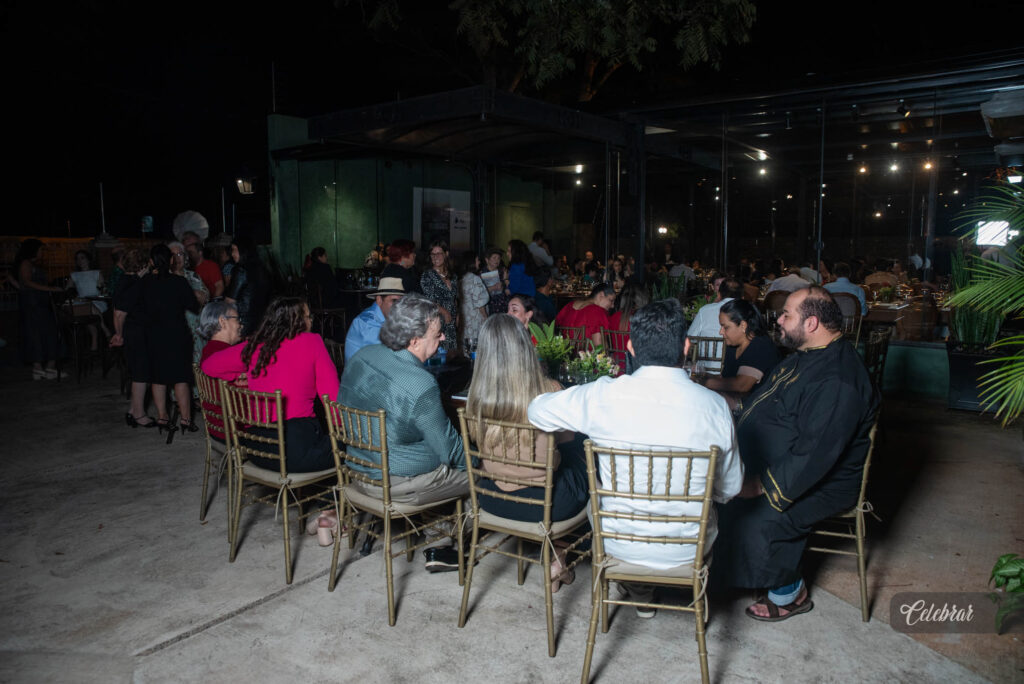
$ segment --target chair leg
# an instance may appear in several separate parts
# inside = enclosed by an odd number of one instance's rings
[[[231,520],[229,532],[230,542],[229,562],[234,562],[236,555],[239,532],[242,489],[243,484],[240,469],[235,469],[235,480],[233,501],[231,501],[233,508],[230,515]]]
[[[595,643],[599,611],[602,604],[603,588],[605,581],[600,582],[600,586],[595,587],[593,578],[591,583],[592,591],[592,607],[587,640],[585,656],[581,678],[581,684],[588,684],[592,657]],[[598,570],[592,566],[592,572],[596,573]]]
[[[694,604],[695,628],[695,636],[698,646],[698,652],[701,671],[702,684],[709,684],[709,670],[707,660],[707,654],[705,632],[705,623],[706,617],[704,612],[706,605],[703,599],[698,599],[701,592],[701,579],[696,578],[693,586]]]
[[[462,629],[465,625],[467,617],[468,604],[475,561],[479,532],[477,521],[474,518],[468,563],[465,572],[465,578],[463,588],[463,594],[459,618],[458,627]]]
[[[405,538],[406,552],[406,558],[407,562],[412,563],[414,556],[414,552],[412,549],[413,540],[410,528],[410,524],[407,520],[405,523],[405,532],[407,533]]]
[[[863,512],[858,511],[856,522],[856,536],[858,569],[862,614],[862,621],[868,622],[870,618],[868,604],[866,573],[865,541],[864,516]]]
[[[292,584],[292,564],[290,542],[290,533],[289,516],[288,511],[289,507],[287,498],[290,490],[286,489],[284,496],[285,499],[282,514],[282,523],[284,538],[285,564],[286,584]]]
[[[463,545],[462,533],[463,517],[463,503],[460,498],[456,503],[456,520],[453,525],[453,543],[457,549],[458,559],[458,573],[459,585],[462,586],[465,581],[465,555]]]
[[[520,586],[524,584],[525,578],[525,567],[526,563],[523,559],[524,555],[523,550],[523,538],[517,538],[517,553],[519,557],[517,560],[517,581]]]
[[[209,476],[211,468],[211,447],[207,440],[206,454],[202,487],[200,511],[200,522],[205,521],[208,508],[207,500]]]
[[[547,627],[548,651],[550,657],[554,657],[556,653],[554,634],[553,605],[552,590],[550,578],[550,569],[552,561],[550,550],[550,544],[544,543],[542,547],[541,579],[545,595],[545,600]]]
[[[394,589],[392,559],[392,540],[391,535],[392,521],[389,513],[385,512],[384,525],[384,558],[386,566],[386,578],[389,616],[389,626],[394,626],[396,619],[396,613],[394,595]]]
[[[600,587],[601,597],[601,611],[602,633],[607,633],[609,630],[608,607],[607,601],[608,599],[609,584],[608,580],[603,580]]]

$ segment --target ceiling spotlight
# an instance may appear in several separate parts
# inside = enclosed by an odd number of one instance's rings
[[[897,142],[893,142],[889,144],[892,148],[893,149],[898,149],[899,145],[899,143]]]
[[[715,201],[719,201],[720,197],[717,195],[715,195],[714,199]]]
[[[791,194],[787,194],[786,197],[787,200],[791,200],[793,199],[793,195]]]
[[[891,164],[889,168],[891,172],[895,172],[899,170],[899,166],[895,162]]]
[[[668,230],[667,227],[663,226],[659,226],[658,230],[657,228],[659,235],[663,235],[667,234]]]
[[[757,155],[758,160],[762,161],[767,160],[768,156],[766,152],[762,150],[758,150]]]
[[[934,167],[931,161],[926,161],[924,165],[924,169],[926,170],[930,170]]]
[[[877,210],[874,214],[874,217],[877,218],[881,218],[882,216],[882,212],[878,211]]]
[[[579,185],[583,184],[582,183],[581,179],[576,179],[575,183],[579,186]]]
[[[767,169],[763,166],[758,169],[758,174],[763,176],[767,174]]]
[[[966,177],[968,174],[965,170],[962,174],[962,177]]]
[[[867,173],[868,169],[867,169],[866,165],[861,165],[859,168],[859,173],[863,174]]]
[[[958,189],[954,189],[952,192],[952,194],[957,195],[959,194],[959,190]]]
[[[578,163],[575,167],[575,173],[580,174],[583,172],[583,165]]]
[[[899,106],[897,107],[896,112],[905,118],[909,117],[910,111],[905,105],[904,100],[901,99],[899,102]]]

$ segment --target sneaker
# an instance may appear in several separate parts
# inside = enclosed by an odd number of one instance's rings
[[[429,572],[435,573],[442,572],[450,572],[458,570],[458,553],[454,547],[450,546],[444,547],[434,547],[423,550],[426,558],[425,569]]]
[[[654,598],[654,588],[648,585],[620,583],[618,585],[618,591],[621,598],[641,602],[652,602]],[[636,613],[638,618],[649,619],[655,617],[657,611],[655,608],[636,606]]]

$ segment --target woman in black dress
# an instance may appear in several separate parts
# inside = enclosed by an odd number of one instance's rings
[[[145,336],[144,313],[141,300],[140,280],[149,272],[148,258],[142,249],[132,249],[125,254],[122,263],[123,271],[113,295],[114,319],[115,332],[110,341],[110,347],[123,346],[125,363],[131,381],[130,400],[130,410],[125,416],[127,425],[133,428],[140,427],[151,428],[156,426],[156,421],[145,412],[145,393],[150,380],[150,369]]]
[[[721,306],[719,317],[722,334],[726,347],[721,376],[708,378],[705,384],[708,388],[720,391],[733,392],[745,395],[759,387],[768,376],[779,360],[778,353],[765,327],[762,317],[753,304],[744,300],[734,299]]]
[[[166,428],[172,431],[176,428],[169,423],[166,398],[166,386],[172,384],[180,415],[180,426],[183,430],[195,431],[191,419],[191,404],[188,384],[192,374],[192,337],[185,318],[185,311],[199,312],[199,301],[185,278],[174,274],[171,269],[171,251],[166,245],[160,244],[153,247],[150,254],[152,272],[144,277],[139,284],[150,373],[154,401],[158,414],[157,424],[161,432]]]
[[[60,344],[55,315],[49,293],[64,291],[60,288],[47,285],[47,275],[39,265],[44,246],[38,239],[27,239],[21,243],[15,259],[14,273],[17,280],[21,338],[20,349],[23,361],[33,364],[33,379],[58,379],[56,364],[59,354]]]
[[[243,336],[249,336],[257,329],[269,302],[271,293],[270,275],[261,260],[255,245],[251,239],[239,237],[235,239],[231,249],[235,265],[232,271],[231,282],[225,292],[225,299],[237,308],[243,328]]]
[[[420,277],[415,270],[416,255],[415,251],[416,247],[415,242],[407,239],[395,239],[387,249],[389,262],[381,272],[380,277],[397,277],[402,279],[404,289],[406,293],[422,293]]]

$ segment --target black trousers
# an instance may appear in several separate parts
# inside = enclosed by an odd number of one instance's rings
[[[296,473],[313,472],[333,468],[335,464],[330,439],[315,417],[292,418],[285,421],[285,450],[287,471]],[[273,470],[280,468],[277,459],[268,459],[252,456],[251,461],[257,466]],[[273,453],[272,446],[242,439],[242,444],[267,453]],[[276,437],[276,430],[265,428],[256,428],[252,431],[260,436]]]
[[[587,479],[585,458],[582,448],[582,441],[578,439],[558,446],[561,458],[559,468],[554,472],[551,521],[555,522],[572,518],[586,506],[589,500],[589,491]],[[494,515],[526,522],[543,522],[543,506],[506,501],[481,494],[479,501],[481,508]],[[544,487],[528,487],[511,493],[518,496],[544,501]],[[500,492],[493,480],[481,477],[478,487]]]

